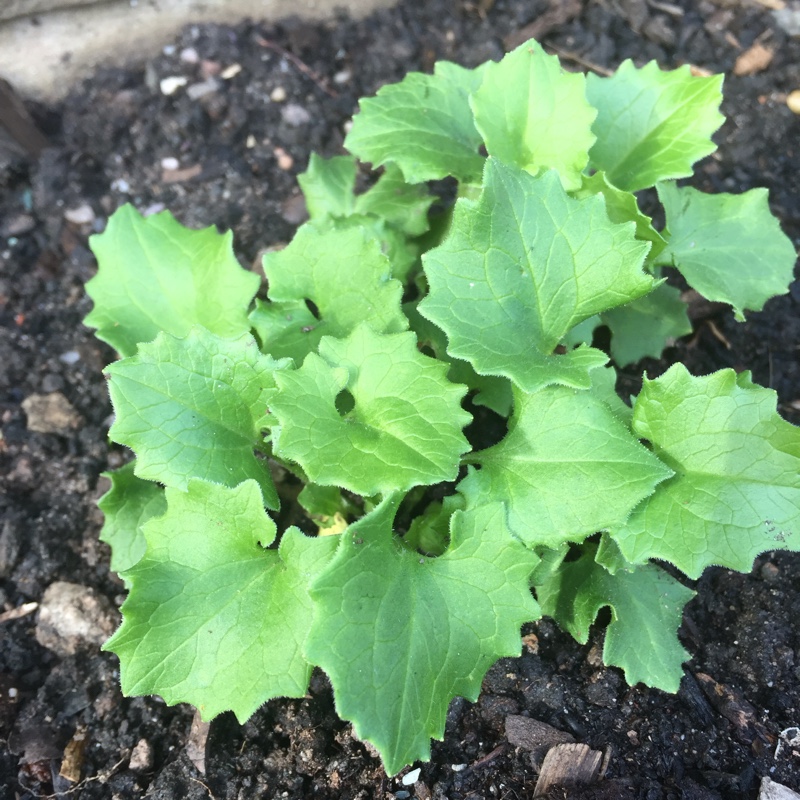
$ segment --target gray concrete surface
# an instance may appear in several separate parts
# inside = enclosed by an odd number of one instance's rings
[[[222,22],[233,24],[244,18],[276,20],[291,15],[319,19],[330,17],[337,8],[347,7],[354,16],[363,16],[377,8],[391,6],[395,0],[104,0],[0,0],[0,77],[9,81],[22,96],[47,101],[62,98],[76,82],[89,75],[99,65],[140,63],[157,52],[185,25],[203,22]]]

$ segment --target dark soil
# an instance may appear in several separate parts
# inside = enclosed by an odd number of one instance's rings
[[[796,245],[800,240],[800,120],[785,105],[785,93],[800,88],[800,40],[790,40],[765,9],[727,3],[547,2],[543,0],[411,0],[358,23],[343,17],[334,23],[190,27],[160,56],[141,69],[100,71],[57,108],[34,110],[54,145],[37,160],[4,165],[0,181],[0,416],[0,614],[40,601],[52,581],[77,583],[118,606],[124,589],[109,570],[109,552],[97,539],[102,520],[94,502],[107,486],[99,474],[127,457],[107,443],[110,409],[101,370],[114,356],[80,324],[90,306],[82,287],[96,269],[86,240],[118,205],[132,201],[140,210],[168,207],[187,225],[233,227],[241,262],[255,265],[260,249],[289,240],[304,211],[295,183],[312,150],[335,155],[358,97],[444,57],[469,66],[503,55],[505,38],[537,19],[544,43],[572,66],[615,67],[625,58],[730,72],[738,55],[758,39],[776,50],[766,71],[726,80],[726,124],[718,136],[719,153],[702,164],[693,183],[701,189],[739,192],[755,186],[769,187],[773,210]],[[0,622],[0,798],[218,798],[438,798],[531,797],[537,774],[530,752],[507,743],[505,726],[508,715],[532,716],[610,754],[606,779],[569,797],[754,798],[764,775],[800,791],[800,752],[787,745],[776,754],[780,731],[800,724],[800,554],[767,553],[748,576],[711,568],[697,583],[698,597],[688,606],[680,636],[692,654],[678,695],[626,685],[618,670],[603,668],[598,659],[602,630],[583,648],[546,620],[530,627],[530,648],[490,670],[479,703],[453,702],[446,735],[412,787],[386,778],[377,759],[334,714],[331,689],[319,673],[304,701],[272,701],[242,727],[228,714],[211,724],[203,775],[190,761],[191,708],[168,708],[157,698],[124,699],[117,690],[117,660],[90,643],[63,657],[37,643],[37,612]],[[621,390],[635,393],[644,367],[653,376],[680,358],[698,375],[723,367],[752,370],[756,380],[777,390],[783,416],[800,423],[800,292],[798,285],[740,326],[723,310],[698,308],[696,331],[657,361],[624,371]],[[21,402],[32,395],[62,394],[70,406],[60,433],[33,432]],[[167,97],[158,89],[161,78],[186,75],[189,85],[235,63],[242,69],[209,94],[192,100],[185,86]],[[94,223],[68,223],[63,214],[85,203],[94,211]],[[189,173],[175,183],[162,174],[162,159],[172,157]],[[59,777],[63,759],[80,773],[80,781]],[[179,54],[193,47],[202,63],[190,64]],[[279,86],[287,93],[283,103],[268,99]]]

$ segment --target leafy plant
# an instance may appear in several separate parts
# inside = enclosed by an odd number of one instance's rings
[[[611,355],[619,366],[654,355],[691,328],[678,291],[663,280],[669,266],[707,298],[731,304],[738,319],[788,289],[796,251],[769,212],[765,189],[712,196],[675,183],[714,148],[722,79],[625,62],[611,78],[567,73],[533,41],[495,62],[471,70],[440,62],[432,75],[412,74],[363,101],[345,143],[352,156],[314,157],[300,179],[311,217],[285,249],[264,256],[269,296],[257,297],[260,279],[237,265],[228,235],[184,229],[166,212],[144,219],[130,205],[119,209],[92,243],[100,272],[86,287],[96,306],[85,322],[125,357],[106,369],[116,417],[109,436],[136,452],[136,462],[111,475],[112,489],[101,501],[114,560],[129,588],[121,627],[106,646],[120,657],[123,692],[194,703],[207,718],[231,709],[242,722],[270,697],[303,697],[314,665],[329,674],[339,714],[378,749],[389,774],[430,755],[430,739],[443,737],[448,702],[457,694],[476,700],[484,673],[497,658],[520,653],[520,625],[547,613],[583,643],[601,607],[611,608],[603,658],[635,681],[676,692],[686,654],[675,633],[691,591],[656,562],[662,560],[694,579],[711,563],[745,571],[762,551],[800,548],[800,432],[777,416],[775,394],[729,369],[695,378],[679,363],[645,385],[629,407],[615,392],[616,370],[591,338],[599,324],[611,329]],[[278,530],[274,513],[296,498],[307,514],[306,530]],[[428,181],[449,178],[460,199],[435,216]],[[633,193],[655,186],[667,223],[657,230]],[[355,192],[362,171],[356,159],[384,169],[365,192]]]

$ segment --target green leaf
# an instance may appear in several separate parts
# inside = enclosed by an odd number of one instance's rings
[[[307,171],[298,175],[298,180],[304,196],[309,215],[312,220],[348,216],[355,211],[355,186],[357,170],[356,160],[351,156],[339,156],[328,159],[323,158],[312,151]]]
[[[653,227],[651,218],[641,212],[635,196],[629,192],[617,188],[610,183],[604,172],[597,172],[590,176],[583,175],[580,190],[572,193],[574,197],[581,199],[599,193],[604,196],[606,203],[606,210],[611,221],[615,223],[634,222],[636,226],[636,235],[639,240],[651,242],[651,247],[647,257],[649,262],[662,252],[666,245],[666,241],[660,233]]]
[[[585,75],[565,72],[556,56],[547,55],[539,44],[531,40],[505,56],[500,62],[486,64],[482,85],[472,94],[471,101],[476,125],[483,137],[488,153],[506,163],[515,165],[534,175],[541,170],[557,169],[564,188],[571,190],[581,187],[581,173],[587,165],[589,149],[596,139],[590,128],[598,112],[585,100]]]
[[[724,123],[724,116],[719,111],[723,76],[693,77],[687,65],[673,71],[662,71],[654,61],[638,70],[630,60],[625,60],[613,76],[604,78],[593,74],[587,75],[587,98],[599,113],[592,129],[598,138],[590,152],[591,164],[597,170],[603,170],[611,183],[620,189],[631,192],[653,186],[659,181],[691,176],[693,163],[717,149],[710,137]]]
[[[342,718],[352,721],[358,736],[371,742],[379,751],[388,774],[396,774],[404,765],[430,757],[430,737],[442,739],[449,702],[455,695],[477,700],[484,674],[498,657],[520,655],[520,625],[539,616],[527,582],[537,558],[511,537],[504,524],[501,503],[469,512],[456,511],[452,517],[449,548],[441,557],[431,560],[405,548],[391,530],[397,499],[390,499],[348,529],[333,560],[310,588],[316,611],[306,650],[307,657],[326,671],[333,685],[337,711]]]
[[[278,550],[266,550],[276,535],[275,525],[264,511],[259,487],[250,480],[233,489],[192,479],[185,492],[167,488],[168,513],[145,524],[147,550],[141,561],[124,575],[132,589],[122,608],[123,624],[104,647],[120,656],[122,690],[125,695],[160,694],[169,705],[186,701],[196,706],[205,720],[229,709],[244,723],[261,704],[274,697],[302,697],[306,692],[312,667],[301,654],[313,610],[306,586],[329,560],[338,544],[337,537],[308,538],[292,527],[284,535]]]
[[[530,395],[515,391],[515,409],[506,437],[498,444],[471,457],[470,461],[481,466],[479,471],[472,471],[457,487],[466,498],[468,510],[502,497],[506,502],[508,525],[513,534],[530,547],[543,546],[554,548],[567,541],[577,542],[596,532],[622,523],[633,508],[653,491],[656,485],[671,475],[671,471],[636,440],[627,426],[597,391],[573,391],[564,387],[549,387]]]
[[[403,307],[412,329],[417,335],[420,345],[430,347],[436,358],[450,365],[447,375],[450,381],[468,386],[470,390],[477,391],[472,401],[477,405],[485,406],[505,418],[511,413],[512,403],[512,390],[510,381],[504,377],[479,375],[467,361],[451,357],[447,352],[447,338],[444,331],[422,316],[414,303],[408,303]]]
[[[660,485],[654,494],[637,508],[627,522],[610,532],[627,560],[635,564],[654,557],[671,562],[692,578],[698,577],[706,566],[713,564],[748,572],[757,554],[774,549],[800,550],[800,430],[777,416],[775,392],[752,384],[749,373],[737,376],[733,370],[723,370],[704,377],[693,377],[678,363],[657,380],[646,380],[634,407],[633,427],[636,434],[650,441],[656,454],[675,471],[674,477]]]
[[[630,301],[652,289],[654,280],[641,270],[648,246],[634,238],[634,224],[615,225],[609,221],[601,196],[575,200],[563,190],[557,173],[550,171],[539,178],[490,158],[487,165],[483,192],[478,201],[460,200],[455,207],[450,233],[443,244],[422,256],[431,292],[420,303],[419,312],[448,333],[450,355],[470,362],[479,374],[507,376],[528,393],[555,382],[586,389],[590,384],[589,371],[607,362],[606,355],[586,346],[559,356],[552,353],[572,327],[594,314]]]
[[[429,226],[427,216],[430,206],[436,198],[428,193],[425,185],[413,185],[406,183],[400,170],[396,165],[389,163],[374,185],[361,195],[355,196],[357,161],[353,156],[338,156],[326,160],[313,152],[310,158],[308,170],[298,176],[311,219],[315,221],[346,218],[352,215],[373,217],[403,234],[418,236],[426,232]]]
[[[665,208],[669,240],[667,248],[658,259],[659,263],[674,265],[681,272],[692,287],[709,300],[725,302],[733,306],[737,320],[743,321],[745,309],[760,311],[769,298],[786,293],[791,282],[797,253],[790,239],[782,232],[778,221],[769,210],[767,189],[758,188],[739,194],[706,194],[689,187],[678,187],[671,182],[658,185],[659,197]]]
[[[345,147],[360,159],[378,166],[393,162],[398,166],[407,182],[413,184],[452,176],[461,181],[470,182],[480,180],[484,159],[478,152],[482,139],[476,128],[469,104],[469,94],[479,85],[482,78],[482,68],[469,70],[448,62],[437,62],[433,75],[411,72],[400,82],[382,87],[374,97],[360,100],[360,113],[354,117],[352,127],[344,142]]]
[[[96,305],[83,322],[88,326],[98,329],[96,335],[124,356],[134,355],[139,343],[152,341],[161,330],[176,336],[185,336],[192,326],[199,324],[221,337],[236,337],[248,331],[247,310],[259,286],[258,276],[241,268],[233,254],[231,233],[221,235],[212,227],[197,231],[185,228],[167,211],[144,218],[131,205],[125,205],[112,214],[104,233],[90,237],[90,244],[98,262],[98,274],[86,284],[86,290]]]
[[[681,622],[683,608],[695,594],[674,579],[658,566],[646,565],[611,574],[594,561],[594,547],[588,547],[578,560],[562,563],[546,582],[535,586],[543,614],[551,616],[581,644],[588,642],[589,630],[601,608],[610,607],[612,619],[607,628],[602,658],[606,664],[623,668],[629,686],[641,682],[668,692],[677,692],[683,674],[681,664],[690,657],[675,635]]]
[[[692,332],[692,326],[688,317],[686,304],[681,300],[680,291],[666,284],[660,284],[650,293],[626,305],[601,313],[601,321],[612,331],[611,354],[618,366],[625,366],[636,362],[647,356],[659,359],[664,349],[678,338]]]
[[[232,487],[249,478],[255,479],[261,488],[267,507],[278,508],[278,497],[265,462],[257,459],[252,451],[263,442],[262,430],[271,423],[265,418],[268,392],[275,387],[274,373],[288,365],[261,354],[254,339],[248,334],[235,339],[222,339],[201,328],[193,328],[184,340],[162,333],[152,343],[140,345],[137,355],[110,365],[106,370],[116,419],[109,432],[111,440],[130,447],[137,455],[136,474],[141,477],[185,490],[191,477],[202,478]]]
[[[439,556],[446,550],[449,541],[450,521],[454,511],[463,510],[465,503],[462,494],[447,495],[441,502],[437,501],[431,502],[425,509],[423,513],[414,517],[403,540],[407,546],[424,554],[434,556]]]
[[[436,197],[428,193],[427,188],[423,185],[410,184],[405,181],[401,170],[394,163],[389,163],[376,183],[364,193],[356,198],[355,213],[364,215],[371,214],[386,222],[386,224],[409,236],[420,236],[429,230],[428,212]]]
[[[414,486],[455,479],[461,455],[470,448],[461,431],[472,417],[460,407],[465,387],[449,383],[445,376],[447,366],[418,353],[414,333],[378,334],[364,324],[345,339],[322,338],[318,354],[310,354],[299,369],[274,374],[280,391],[270,401],[270,410],[281,423],[272,436],[276,455],[299,463],[312,482],[343,487],[362,496],[406,490]],[[343,408],[348,401],[352,409]]]
[[[166,509],[166,502],[163,488],[154,482],[142,480],[134,475],[135,462],[131,462],[114,471],[101,473],[111,481],[111,488],[98,500],[98,506],[105,516],[103,527],[100,533],[100,540],[110,545],[112,551],[111,560],[111,569],[118,573],[127,570],[140,560],[145,550],[145,541],[142,527],[149,518],[160,516]]]
[[[285,249],[264,255],[264,270],[269,282],[269,297],[278,307],[260,304],[251,316],[251,321],[262,342],[263,349],[275,357],[290,356],[299,364],[309,352],[315,351],[323,335],[346,336],[360,323],[366,322],[378,332],[397,332],[407,329],[408,323],[400,308],[400,301],[403,289],[400,282],[391,278],[391,266],[378,244],[361,226],[320,229],[309,223],[299,228],[292,241]],[[318,317],[308,308],[307,300],[316,306]]]

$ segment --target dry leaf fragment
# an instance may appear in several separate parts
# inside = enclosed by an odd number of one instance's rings
[[[768,67],[772,61],[775,53],[776,52],[772,49],[757,42],[738,57],[733,68],[733,73],[737,76],[745,76],[754,74],[762,71]]]

